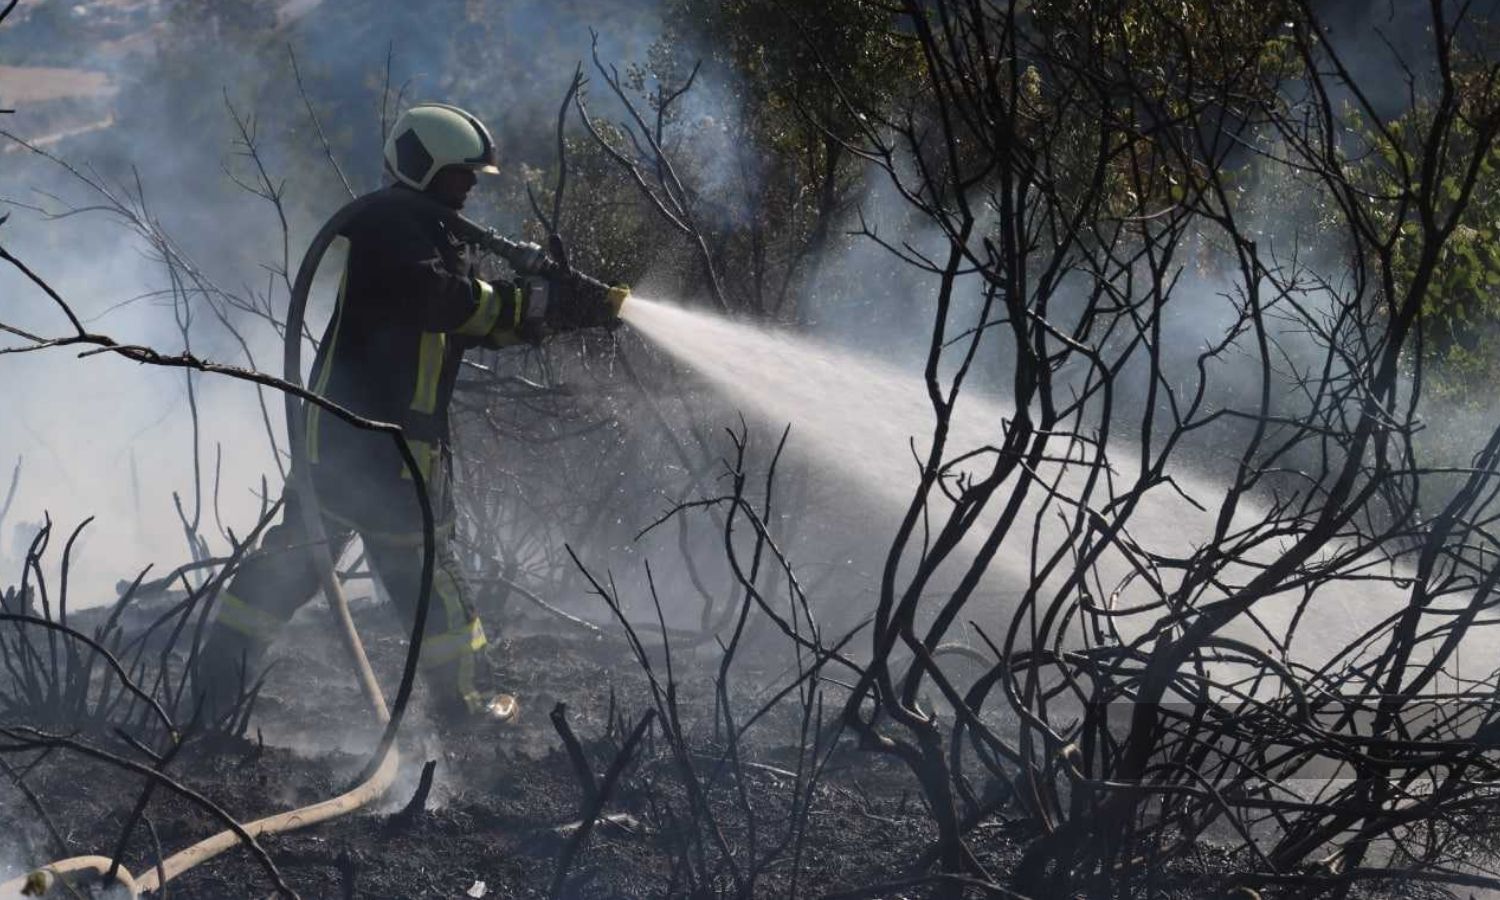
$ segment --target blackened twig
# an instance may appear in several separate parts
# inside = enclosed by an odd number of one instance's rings
[[[404,808],[390,817],[384,830],[388,833],[396,832],[408,828],[418,820],[424,813],[433,782],[436,764],[436,760],[428,760],[424,765],[420,775],[418,785],[411,799]]]
[[[356,196],[355,192],[334,155],[330,144],[310,98],[306,90],[294,50],[289,43],[288,54],[297,87],[317,136],[328,160],[345,190],[351,199]]]
[[[656,710],[652,709],[645,713],[630,735],[607,771],[594,801],[587,806],[579,826],[560,855],[549,894],[549,898],[560,898],[573,859],[586,842],[619,778],[632,760],[636,747],[656,717]]]
[[[559,701],[551,712],[550,718],[555,729],[562,740],[583,794],[583,805],[586,809],[596,802],[599,790],[595,776],[580,743],[566,719],[567,711],[567,703]]]
[[[70,856],[73,852],[66,839],[59,830],[48,812],[46,807],[26,783],[22,774],[16,770],[0,755],[0,769],[19,789],[36,812],[46,828],[60,858]]]

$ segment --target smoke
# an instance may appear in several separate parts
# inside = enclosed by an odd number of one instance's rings
[[[727,324],[712,325],[681,309],[642,303],[627,315],[652,339],[684,360],[771,431],[790,421],[792,449],[820,457],[819,476],[838,480],[851,493],[881,494],[886,509],[873,519],[849,518],[847,530],[866,536],[867,550],[884,551],[894,522],[891,504],[908,497],[917,477],[905,441],[915,438],[919,456],[933,416],[914,379],[930,345],[932,279],[866,237],[839,241],[799,287],[807,330],[827,343],[815,350],[781,335],[753,335]],[[1328,19],[1335,46],[1382,115],[1396,116],[1407,108],[1431,71],[1430,35],[1410,27],[1412,10],[1375,3],[1343,6]],[[1198,237],[1188,242],[1173,295],[1161,322],[1160,359],[1166,381],[1191,396],[1199,353],[1225,338],[1245,303],[1221,249]],[[1268,258],[1302,267],[1346,289],[1349,263],[1338,246],[1307,245],[1308,237],[1327,233],[1314,194],[1284,181],[1256,185],[1242,212]],[[1295,294],[1296,313],[1284,302],[1269,317],[1268,329],[1278,351],[1270,373],[1272,413],[1295,419],[1304,405],[1298,382],[1324,360],[1329,347],[1311,328],[1332,306],[1331,290],[1310,287]],[[1174,473],[1195,500],[1213,509],[1224,493],[1225,477],[1234,473],[1250,426],[1246,419],[1226,418],[1186,436]],[[1013,362],[1006,340],[984,338],[970,389],[990,399],[968,399],[969,428],[955,428],[955,454],[995,441],[1007,413],[1002,399]],[[1238,343],[1206,365],[1203,412],[1257,409],[1263,371],[1253,348]],[[857,204],[865,226],[916,254],[942,242],[941,234],[913,219],[909,208],[877,169]],[[1397,591],[1350,587],[1333,589],[1308,618],[1323,650],[1337,647],[1354,623],[1369,623],[1401,602]],[[1137,538],[1165,547],[1206,537],[1204,517],[1191,509],[1147,508],[1139,515]],[[1142,353],[1127,362],[1116,385],[1115,424],[1132,424],[1137,438],[1151,371]],[[1445,429],[1446,453],[1459,460],[1494,419],[1465,415]],[[979,280],[959,279],[949,334],[978,324]],[[1316,471],[1324,447],[1309,441],[1277,460],[1289,471]],[[1057,325],[1064,330],[1085,292],[1074,277],[1053,301]],[[1235,163],[1248,176],[1258,175],[1254,158]],[[1114,453],[1128,475],[1130,453]],[[1157,428],[1166,428],[1165,410],[1158,409]],[[1416,73],[1408,83],[1403,64]],[[1429,403],[1429,414],[1445,412]]]
[[[0,456],[6,460],[7,481],[12,463],[21,460],[20,479],[0,553],[6,579],[19,579],[20,558],[31,532],[46,515],[54,522],[54,541],[48,560],[55,580],[63,538],[87,517],[96,518],[75,549],[71,597],[80,607],[113,600],[115,580],[128,579],[149,563],[169,568],[187,554],[172,495],[180,495],[187,516],[200,518],[205,533],[217,533],[216,519],[244,533],[260,503],[248,493],[254,483],[222,477],[224,473],[274,473],[267,442],[253,430],[259,419],[252,391],[214,379],[194,378],[202,429],[195,437],[183,372],[148,369],[111,357],[79,359],[75,350],[58,349],[4,359],[5,390],[0,393]],[[25,235],[26,221],[7,225],[7,248],[29,263],[65,297],[88,328],[106,331],[125,342],[180,349],[170,311],[147,299],[115,309],[110,307],[161,287],[152,265],[130,250],[111,249],[97,254],[52,254]],[[61,311],[11,270],[0,274],[0,318],[43,336],[66,336],[72,331]],[[71,233],[98,248],[120,248],[122,236],[117,227],[83,222],[69,226]],[[198,350],[213,358],[232,359],[227,347],[206,339]],[[192,461],[196,442],[200,471],[195,487]]]
[[[314,134],[287,55],[296,52],[308,96],[356,192],[379,186],[382,103],[387,121],[397,115],[397,100],[438,99],[467,105],[488,120],[510,165],[501,183],[514,185],[520,163],[546,164],[557,105],[576,61],[588,55],[590,24],[600,31],[603,53],[638,57],[660,31],[655,3],[497,4],[265,3],[250,4],[140,3],[23,4],[0,31],[7,67],[0,74],[0,105],[19,107],[0,127],[43,144],[127,203],[139,193],[140,209],[216,287],[280,316],[287,300],[277,269],[296,266],[306,239],[343,200],[342,187]],[[95,518],[74,550],[71,603],[87,606],[113,600],[116,582],[151,564],[159,576],[190,557],[181,517],[197,522],[213,553],[228,552],[228,533],[247,534],[262,508],[262,478],[274,500],[280,480],[255,388],[221,378],[137,366],[106,355],[79,360],[73,349],[0,357],[0,467],[23,460],[19,490],[0,532],[0,582],[18,582],[25,545],[46,515],[55,523],[49,574],[57,579],[62,540],[81,520]],[[152,249],[108,212],[51,218],[43,212],[100,205],[102,197],[56,165],[10,144],[0,154],[0,196],[11,216],[0,240],[62,294],[89,329],[172,353],[186,349],[212,361],[249,365],[242,347],[197,296],[171,297],[172,280]],[[72,331],[63,313],[15,270],[0,266],[0,319],[37,335],[61,337]],[[246,122],[281,197],[290,235],[285,261],[277,209],[234,183],[256,184],[256,161],[245,157],[231,108]],[[259,368],[279,375],[280,337],[263,318],[240,309],[229,313]],[[312,296],[308,327],[320,334],[331,305],[326,288]],[[530,214],[526,209],[482,209],[481,217],[512,229]],[[280,398],[265,394],[277,442],[283,438]],[[191,414],[188,378],[196,394],[197,431]],[[193,316],[184,339],[184,312]]]
[[[793,334],[779,333],[638,297],[626,312],[627,321],[755,417],[762,427],[791,423],[787,455],[807,461],[820,481],[832,483],[844,530],[866,541],[865,555],[883,555],[919,481],[918,459],[926,459],[935,417],[920,373]],[[1130,541],[1149,552],[1169,556],[1210,539],[1224,487],[1179,465],[1167,469],[1176,486],[1151,489],[1130,519]],[[968,612],[1003,632],[1018,595],[1037,582],[1029,566],[1071,539],[1057,520],[1040,512],[1036,487],[1015,533],[996,555]],[[1304,663],[1328,654],[1401,605],[1401,591],[1374,586],[1331,587],[1305,615],[1306,628],[1297,648]],[[1014,408],[1002,398],[973,387],[954,409],[945,460],[1000,444],[1002,423],[1015,418]],[[1101,558],[1096,576],[1098,593],[1118,609],[1147,608],[1159,597],[1157,589],[1134,578],[1131,563],[1111,550]],[[1059,477],[1059,459],[1072,461],[1057,489],[1080,497],[1088,458],[1058,438],[1037,478],[1049,484]],[[971,565],[998,514],[994,509],[970,529],[961,551],[945,565],[959,573]],[[1263,605],[1257,612],[1275,631],[1291,619],[1296,597],[1288,595]],[[1127,447],[1111,446],[1108,461],[1117,478],[1130,479],[1141,463]],[[980,452],[949,476],[982,479],[994,457]],[[1266,512],[1250,501],[1237,509],[1232,526],[1236,530],[1262,518]],[[1155,614],[1117,619],[1116,625],[1127,635],[1155,621]],[[1089,504],[1102,519],[1111,515],[1107,500],[1094,496]],[[1248,558],[1241,567],[1247,572],[1268,559]],[[846,611],[851,621],[868,612],[862,605]],[[805,552],[818,541],[797,541],[796,552]],[[1071,573],[1062,572],[1046,579],[1054,587]],[[1242,637],[1259,639],[1247,625]],[[827,595],[817,598],[827,610]],[[958,580],[954,573],[938,582]]]
[[[495,195],[516,199],[519,166],[550,163],[557,106],[577,59],[588,59],[590,25],[599,32],[601,56],[622,66],[647,61],[663,30],[656,2],[635,3],[249,4],[245,22],[196,4],[141,4],[119,13],[111,4],[85,3],[64,29],[36,10],[0,32],[0,41],[28,42],[21,63],[78,59],[88,44],[108,41],[110,52],[89,56],[110,79],[109,127],[63,140],[54,147],[71,160],[95,167],[115,190],[143,187],[149,212],[216,284],[241,296],[268,298],[274,312],[286,301],[272,268],[281,265],[282,239],[274,209],[230,181],[255,178],[254,163],[236,154],[237,131],[226,104],[252,120],[268,171],[285,186],[291,267],[312,230],[342,201],[343,192],[312,131],[286,56],[297,53],[306,91],[356,192],[378,185],[382,104],[392,119],[397,99],[443,99],[467,106],[491,124],[509,168],[489,197],[479,197],[475,216],[514,231],[530,213],[520,205],[497,206]],[[0,567],[14,581],[25,537],[46,512],[64,534],[85,517],[97,516],[77,550],[75,603],[111,600],[115,582],[152,563],[160,574],[189,554],[173,493],[220,553],[229,546],[219,524],[242,536],[256,521],[262,477],[274,498],[279,480],[254,389],[217,378],[194,376],[200,430],[193,432],[185,374],[147,369],[106,357],[79,360],[66,350],[0,360],[4,383],[25,389],[0,391],[0,473],[24,456],[20,491],[0,534]],[[920,370],[930,335],[931,279],[867,237],[853,234],[856,208],[870,229],[927,253],[943,236],[921,224],[881,171],[869,170],[820,258],[811,260],[793,288],[802,324],[816,337],[910,373]],[[2,234],[7,245],[55,284],[93,328],[171,351],[184,346],[173,304],[155,293],[171,286],[144,246],[106,217],[80,216],[54,221],[19,206]],[[742,135],[741,87],[724,67],[709,64],[681,102],[678,145],[717,225],[739,221],[763,174]],[[1220,335],[1233,307],[1213,271],[1192,271],[1163,323],[1170,367],[1188,366],[1197,349]],[[1422,37],[1386,14],[1387,4],[1371,1],[1355,12],[1329,11],[1336,35],[1348,35],[1348,52],[1395,105],[1405,90],[1373,23],[1415,60]],[[71,177],[26,153],[8,152],[0,197],[55,208],[52,194],[82,206],[95,200]],[[66,321],[14,271],[0,271],[0,316],[49,336],[66,333]],[[192,350],[211,359],[244,363],[240,346],[201,308],[191,330]],[[1004,341],[987,338],[972,377],[975,387],[1002,397],[1010,366]],[[259,367],[276,372],[280,339],[263,320],[236,314]],[[1255,380],[1229,361],[1213,373],[1214,405],[1241,403]],[[953,323],[967,328],[979,310],[980,282],[971,276],[957,285]],[[49,108],[20,111],[11,125],[24,136],[51,133],[61,117]],[[842,539],[876,553],[884,548],[886,522],[856,528],[850,516]],[[1205,434],[1192,459],[1207,474],[1232,463],[1213,450],[1219,435]],[[619,114],[597,78],[588,101],[598,115]],[[311,328],[317,334],[330,307],[326,291],[314,295]],[[1120,416],[1137,413],[1144,390],[1121,397]],[[108,14],[116,34],[106,40],[90,22]],[[689,60],[708,48],[670,46],[672,57]],[[268,396],[274,433],[280,439],[280,399]],[[889,464],[910,473],[908,453],[897,450]],[[1294,244],[1284,217],[1270,237]],[[383,97],[389,51],[391,97]],[[807,424],[793,422],[794,447]],[[827,560],[852,559],[829,547]],[[644,281],[671,281],[654,271]]]

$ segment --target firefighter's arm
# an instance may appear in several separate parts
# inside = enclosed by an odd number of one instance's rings
[[[491,329],[479,341],[482,345],[497,348],[523,343],[536,344],[553,332],[611,325],[618,321],[621,307],[630,292],[625,286],[574,287],[554,281],[525,278],[514,284],[500,280],[486,286],[499,298],[499,313]]]
[[[506,298],[489,283],[451,271],[433,238],[417,221],[385,222],[374,250],[372,262],[393,295],[408,297],[420,304],[420,324],[424,331],[450,333],[479,339],[488,334],[500,319]]]
[[[621,285],[610,286],[589,278],[567,278],[551,281],[546,316],[549,327],[554,330],[571,330],[595,327],[607,327],[618,323],[622,307],[630,292],[628,287]]]
[[[517,283],[496,281],[485,284],[497,299],[499,312],[489,330],[478,337],[478,344],[491,348],[501,348],[524,343],[537,344],[545,335],[545,327],[542,316],[538,315],[544,305],[544,298],[537,284],[523,280]]]

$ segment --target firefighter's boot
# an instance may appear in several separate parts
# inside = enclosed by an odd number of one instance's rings
[[[209,728],[231,728],[244,713],[258,686],[262,672],[262,665],[268,645],[218,623],[198,654],[194,668],[190,702],[202,705],[198,720]]]
[[[514,695],[506,693],[487,693],[475,691],[463,696],[444,694],[436,703],[435,716],[444,726],[498,725],[509,725],[515,723],[520,715],[519,702]]]
[[[430,629],[422,645],[421,668],[433,702],[435,716],[444,725],[511,724],[519,717],[519,703],[514,695],[483,690],[478,685],[492,682],[488,672],[488,663],[482,651],[487,644],[482,625],[478,617],[470,617],[467,622],[445,632]],[[456,586],[441,569],[435,586],[440,597]],[[456,615],[472,615],[464,605],[453,610]]]

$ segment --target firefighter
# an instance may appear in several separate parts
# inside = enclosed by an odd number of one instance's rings
[[[341,232],[350,240],[336,307],[321,343],[310,381],[313,391],[364,417],[400,425],[427,485],[436,515],[437,563],[420,663],[440,718],[509,720],[517,713],[514,697],[481,693],[475,677],[477,654],[486,644],[485,629],[467,602],[450,542],[455,518],[451,493],[448,409],[462,355],[467,349],[535,342],[548,328],[605,324],[617,318],[624,291],[569,295],[566,286],[483,280],[477,276],[473,248],[456,238],[438,206],[460,210],[479,173],[498,173],[495,145],[479,119],[453,106],[423,103],[399,116],[383,149],[386,166],[396,183],[363,208]],[[309,403],[307,415],[307,459],[335,560],[356,534],[372,568],[408,623],[419,596],[423,537],[420,512],[409,471],[388,435],[358,429]],[[198,687],[210,716],[216,718],[259,676],[262,658],[280,629],[317,590],[318,577],[295,492],[287,490],[282,522],[268,531],[259,549],[248,555],[220,599],[219,612],[198,664]],[[567,316],[539,315],[543,306],[568,309]]]

